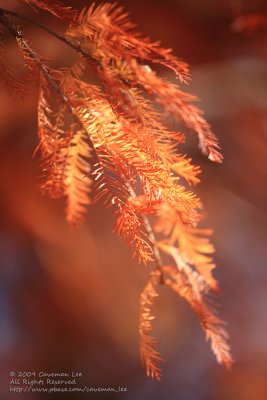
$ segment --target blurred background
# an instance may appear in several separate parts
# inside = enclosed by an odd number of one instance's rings
[[[215,273],[222,289],[221,311],[228,324],[235,363],[231,371],[226,371],[217,364],[197,320],[187,305],[166,288],[162,288],[156,307],[155,333],[161,342],[164,375],[162,382],[152,382],[146,377],[139,360],[138,316],[139,296],[150,271],[132,260],[130,252],[112,232],[113,215],[100,204],[88,210],[87,222],[75,233],[64,221],[64,200],[52,200],[42,196],[38,188],[40,169],[38,157],[31,158],[37,143],[37,85],[29,86],[26,100],[7,96],[4,89],[0,89],[0,352],[1,361],[0,399],[40,400],[49,398],[90,399],[160,400],[164,398],[182,400],[267,400],[267,245],[267,4],[265,0],[145,0],[119,1],[130,13],[140,30],[154,39],[160,39],[164,46],[173,48],[176,55],[190,64],[193,81],[187,89],[201,98],[201,105],[220,140],[224,156],[223,165],[213,165],[200,154],[194,136],[189,134],[185,150],[202,169],[202,182],[196,189],[205,204],[206,226],[215,229],[216,260],[218,267]],[[127,393],[43,395],[9,393],[9,371],[81,371],[86,386],[127,386]],[[68,48],[43,32],[21,21],[25,38],[31,38],[33,46],[55,67],[71,65],[76,57]],[[36,14],[14,0],[0,0],[0,6],[30,16],[60,32],[64,31],[65,25],[45,13]],[[3,36],[11,65],[21,71],[23,65],[14,42],[7,34]],[[79,8],[91,2],[85,0],[64,2]]]

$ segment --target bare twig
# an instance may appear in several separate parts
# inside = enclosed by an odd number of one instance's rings
[[[35,63],[39,69],[43,74],[51,86],[58,94],[68,110],[72,115],[75,121],[81,128],[83,130],[87,133],[87,131],[80,119],[71,105],[68,99],[65,95],[61,90],[60,87],[49,71],[48,67],[43,63],[37,53],[32,49],[24,38],[21,31],[5,14],[6,14],[5,10],[0,9],[0,23],[5,26],[16,40],[20,42],[27,51],[29,56]],[[94,146],[90,138],[88,136],[89,143],[91,148],[95,151]]]
[[[59,40],[64,43],[82,56],[88,61],[89,61],[92,66],[97,67],[99,66],[99,63],[97,59],[96,59],[78,45],[73,43],[65,37],[57,32],[42,24],[30,18],[20,14],[19,13],[4,9],[5,8],[0,8],[0,15],[9,15],[14,17],[25,21],[37,27],[58,39]]]

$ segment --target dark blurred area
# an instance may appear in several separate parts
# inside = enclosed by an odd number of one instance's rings
[[[1,361],[0,400],[89,399],[162,400],[267,400],[267,394],[267,173],[267,23],[267,2],[262,0],[166,0],[126,1],[118,2],[128,10],[141,31],[154,39],[160,39],[164,46],[173,48],[176,55],[190,64],[193,82],[186,89],[200,97],[202,107],[220,140],[224,156],[223,165],[213,165],[200,154],[194,136],[189,134],[185,150],[202,169],[202,182],[196,189],[205,204],[205,225],[213,228],[218,268],[215,273],[222,290],[221,311],[228,324],[235,363],[231,371],[226,371],[216,363],[197,320],[189,308],[166,288],[162,288],[156,307],[155,333],[161,342],[164,375],[162,382],[152,382],[146,377],[139,360],[138,335],[139,296],[150,271],[132,260],[130,252],[112,232],[113,216],[101,203],[88,210],[87,223],[75,232],[64,221],[64,201],[44,198],[38,188],[40,169],[38,156],[31,158],[37,143],[37,107],[38,87],[34,84],[28,87],[28,95],[25,100],[8,96],[4,90],[0,89],[0,287],[0,351]],[[127,393],[107,394],[9,394],[9,371],[80,371],[87,386],[123,386],[128,388]],[[25,37],[31,38],[34,46],[55,67],[70,66],[77,56],[63,44],[40,30],[20,21]],[[0,0],[0,6],[30,16],[60,32],[64,31],[65,25],[45,13],[37,14],[13,0]],[[23,64],[14,41],[7,35],[3,34],[11,64],[21,71]],[[78,9],[90,1],[65,1]],[[93,73],[88,79],[94,83]]]

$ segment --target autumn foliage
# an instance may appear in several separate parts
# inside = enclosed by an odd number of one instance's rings
[[[187,301],[197,316],[218,361],[228,367],[232,362],[224,325],[214,308],[214,300],[210,301],[210,293],[218,292],[218,285],[211,272],[215,267],[212,257],[214,249],[210,241],[211,230],[198,228],[202,206],[200,199],[187,186],[198,184],[200,169],[178,149],[188,131],[192,131],[198,136],[200,149],[211,161],[221,163],[222,157],[217,139],[196,103],[196,97],[183,91],[180,86],[190,80],[188,65],[175,57],[169,49],[162,48],[159,42],[154,42],[138,33],[123,9],[115,4],[106,3],[98,6],[93,4],[77,12],[58,1],[20,0],[30,6],[49,12],[65,21],[67,25],[65,36],[61,35],[39,24],[39,28],[47,31],[72,48],[80,57],[79,61],[68,68],[55,70],[33,48],[16,24],[14,17],[25,18],[2,8],[0,16],[1,28],[8,31],[17,41],[20,51],[31,74],[39,76],[40,88],[38,111],[38,133],[40,141],[37,150],[40,151],[43,173],[41,188],[53,197],[66,197],[66,217],[70,224],[77,226],[84,218],[89,205],[99,201],[114,209],[115,222],[114,229],[127,244],[140,261],[151,266],[151,274],[140,298],[140,343],[141,359],[149,377],[161,379],[160,359],[156,339],[152,336],[153,304],[158,295],[158,285],[165,284]],[[14,83],[12,71],[6,68],[3,56],[0,65],[0,78],[6,88],[13,89]],[[161,77],[152,68],[157,63],[174,73],[177,85]],[[184,127],[185,134],[171,130],[166,121],[166,115],[173,115]],[[87,83],[85,70],[89,64],[100,79],[100,86]],[[14,89],[21,87],[18,82]]]

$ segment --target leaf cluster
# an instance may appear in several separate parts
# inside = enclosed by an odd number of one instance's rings
[[[141,356],[147,375],[157,379],[161,377],[160,356],[156,348],[157,342],[151,334],[153,317],[153,303],[158,294],[158,285],[164,283],[187,301],[200,320],[218,362],[230,367],[232,360],[223,323],[208,302],[209,293],[218,291],[218,285],[212,274],[214,263],[212,257],[214,249],[210,241],[211,231],[197,228],[201,217],[202,202],[187,186],[199,183],[200,168],[192,164],[192,160],[180,151],[179,147],[190,130],[198,135],[201,150],[212,161],[220,163],[222,158],[218,141],[196,103],[196,97],[183,91],[181,86],[190,80],[188,65],[175,57],[170,49],[163,48],[159,42],[154,42],[138,33],[123,8],[111,3],[89,6],[77,13],[59,1],[20,0],[36,9],[41,9],[63,19],[67,25],[65,35],[59,38],[79,54],[80,60],[69,68],[58,70],[49,67],[11,23],[2,18],[1,23],[15,36],[27,65],[31,71],[37,69],[40,76],[40,90],[38,110],[38,130],[43,171],[42,189],[54,197],[66,196],[66,218],[72,225],[77,225],[84,219],[88,205],[100,201],[114,210],[115,221],[114,229],[144,264],[153,262],[150,277],[141,295],[140,304],[140,344]],[[159,64],[174,73],[175,83],[159,76],[153,69],[154,64]],[[85,78],[85,69],[89,63],[101,81],[99,86],[89,84]],[[167,115],[172,115],[184,127],[185,133],[171,130],[167,122]],[[166,266],[162,258],[163,253],[171,261]],[[2,81],[6,79],[2,72],[3,66],[0,71]]]

